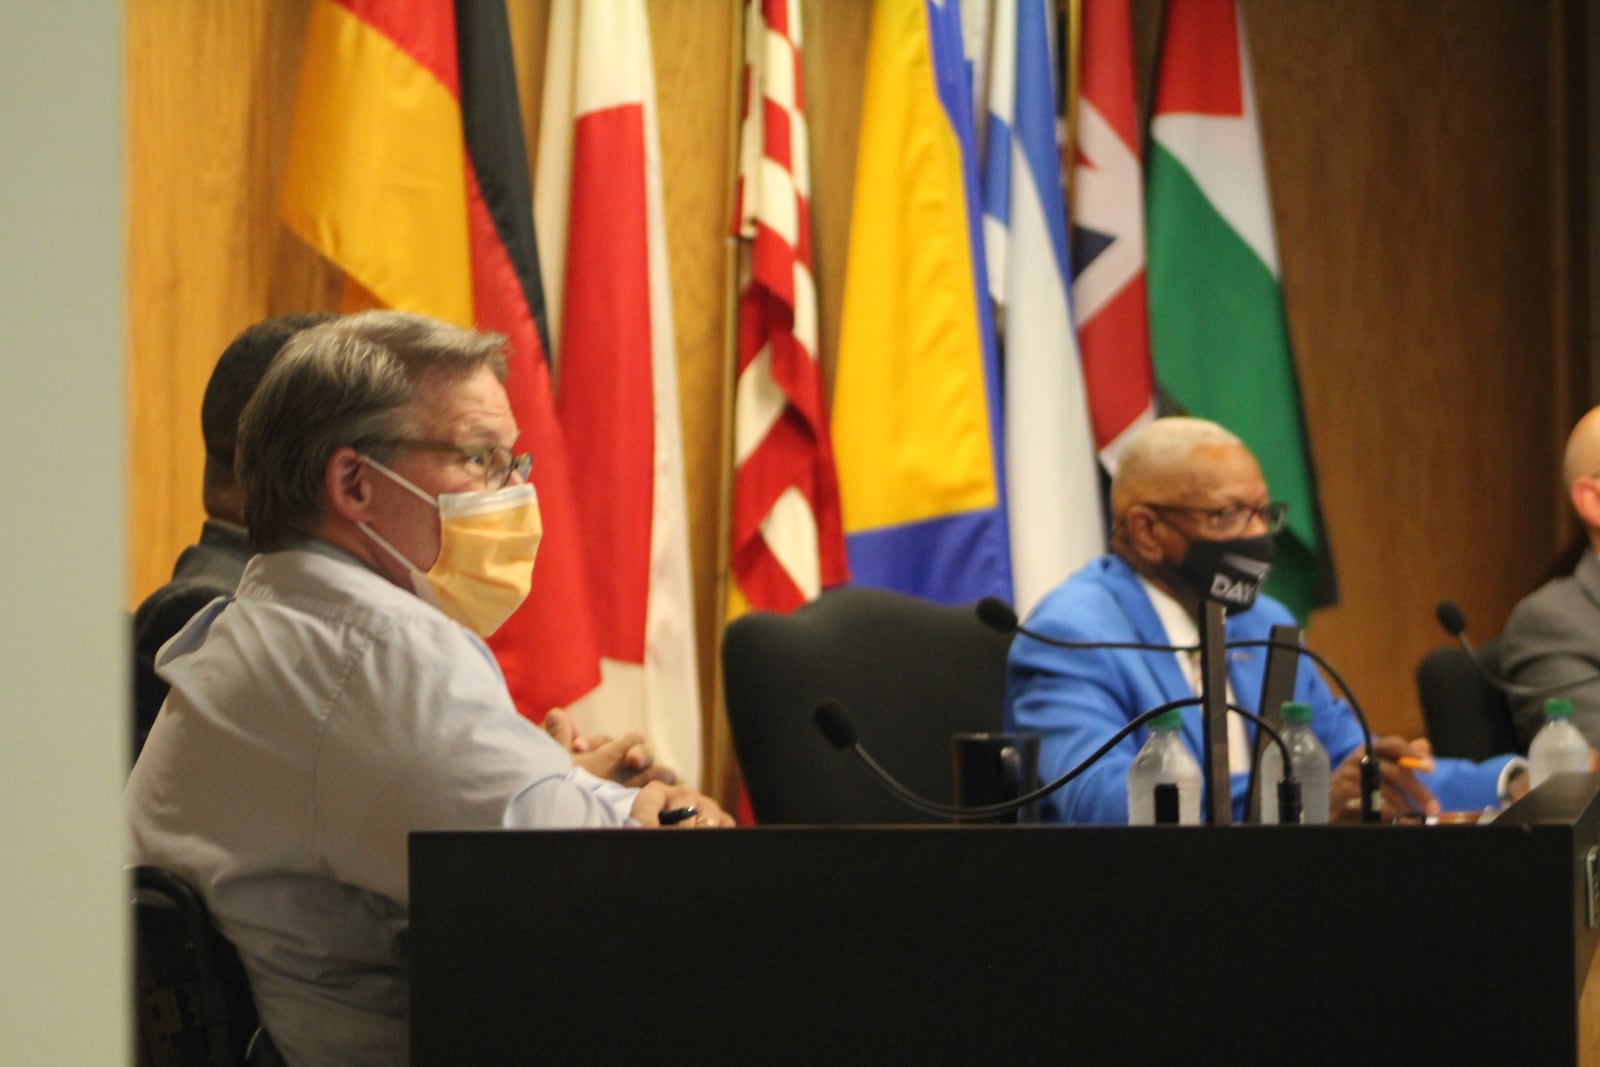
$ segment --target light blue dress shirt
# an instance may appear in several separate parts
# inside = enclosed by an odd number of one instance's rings
[[[172,688],[126,787],[132,862],[169,867],[200,890],[221,930],[239,948],[264,1026],[291,1064],[394,1065],[408,1061],[408,833],[418,830],[625,826],[636,792],[576,769],[564,749],[515,710],[496,662],[484,642],[430,605],[330,545],[309,541],[304,547],[254,557],[234,598],[215,600],[160,650],[157,670]],[[538,886],[528,886],[528,906],[537,908]]]

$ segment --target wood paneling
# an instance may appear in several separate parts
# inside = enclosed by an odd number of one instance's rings
[[[1310,637],[1344,672],[1383,731],[1420,730],[1409,673],[1419,655],[1442,640],[1430,615],[1438,598],[1457,598],[1480,639],[1493,633],[1572,527],[1551,476],[1562,437],[1589,385],[1582,377],[1587,246],[1581,85],[1571,78],[1582,6],[1572,1],[1245,0],[1288,302],[1311,438],[1344,596],[1340,606],[1315,617]],[[239,328],[270,313],[337,306],[337,277],[276,222],[277,193],[308,0],[127,0],[131,598],[157,586],[200,523],[199,397],[215,356]],[[730,154],[729,68],[737,40],[733,0],[650,0],[678,347],[703,685],[711,708],[721,560]],[[804,0],[816,260],[824,364],[832,374],[847,248],[869,5],[848,0]],[[523,102],[534,127],[548,2],[510,4]],[[1141,67],[1147,67],[1157,5],[1138,2]]]
[[[1497,632],[1514,601],[1532,586],[1569,529],[1555,480],[1560,444],[1571,421],[1564,301],[1578,279],[1563,230],[1567,148],[1550,121],[1566,91],[1551,33],[1561,5],[1470,0],[1398,5],[1381,0],[1275,0],[1246,7],[1288,303],[1312,448],[1341,585],[1341,604],[1314,617],[1309,639],[1338,665],[1381,729],[1411,734],[1422,729],[1410,672],[1422,653],[1446,640],[1432,617],[1439,599],[1457,599],[1480,641]]]
[[[223,348],[242,327],[276,312],[336,306],[333,274],[276,222],[277,192],[307,6],[305,0],[239,0],[225,4],[129,0],[126,27],[128,174],[127,205],[128,244],[130,593],[133,603],[167,578],[178,551],[196,538],[203,515],[200,488],[204,454],[199,429],[199,405],[210,369]]]
[[[819,332],[830,391],[837,354],[855,176],[859,123],[871,5],[864,3],[840,3],[835,0],[808,0],[804,7],[806,32],[805,73],[812,165],[813,272],[817,281]]]

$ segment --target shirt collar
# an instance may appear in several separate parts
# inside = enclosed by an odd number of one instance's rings
[[[1142,575],[1136,575],[1141,586],[1148,597],[1165,632],[1168,645],[1195,645],[1199,643],[1199,631],[1196,622],[1175,598]]]

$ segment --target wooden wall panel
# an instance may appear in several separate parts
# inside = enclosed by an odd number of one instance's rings
[[[871,5],[863,3],[839,3],[835,0],[808,0],[804,6],[806,34],[805,72],[812,164],[814,273],[817,284],[821,353],[830,388],[837,355],[854,186],[861,105]]]
[[[1558,227],[1569,160],[1548,116],[1566,91],[1550,34],[1561,5],[1470,0],[1432,4],[1395,4],[1380,0],[1275,0],[1246,7],[1287,295],[1310,434],[1341,584],[1341,604],[1314,617],[1309,638],[1337,664],[1382,728],[1411,734],[1422,729],[1410,672],[1422,653],[1446,640],[1432,617],[1439,599],[1456,598],[1480,641],[1497,632],[1512,604],[1542,572],[1569,527],[1554,481],[1559,443],[1569,425],[1567,334],[1557,315],[1574,279]]]
[[[200,402],[214,359],[241,328],[273,313],[336,306],[333,274],[283,229],[276,219],[277,193],[307,7],[306,0],[241,0],[228,4],[128,0],[126,31],[128,174],[127,205],[128,240],[130,604],[169,577],[175,556],[200,532],[203,451],[199,429]]]
[[[266,20],[265,4],[206,5],[131,1],[127,23],[129,168],[128,172],[130,391],[129,493],[133,530],[130,546],[136,596],[169,572],[175,551],[196,534],[201,520],[199,408],[207,370],[225,341],[251,317],[250,280],[262,264],[243,247],[250,207],[235,193],[254,179],[249,165],[256,97],[252,80],[237,76],[249,68]],[[171,412],[188,412],[187,419],[171,419]],[[232,260],[238,269],[217,269]],[[169,45],[183,40],[181,53]]]

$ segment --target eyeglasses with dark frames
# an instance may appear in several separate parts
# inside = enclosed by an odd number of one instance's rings
[[[1199,516],[1200,526],[1205,533],[1214,537],[1233,537],[1243,533],[1257,516],[1266,524],[1269,533],[1275,534],[1281,531],[1286,522],[1288,507],[1287,503],[1274,501],[1258,507],[1244,504],[1235,504],[1216,508],[1188,505],[1145,504],[1152,510],[1158,512],[1183,512]]]
[[[476,449],[446,441],[410,438],[374,439],[367,444],[391,446],[443,453],[455,453],[470,468],[481,474],[485,488],[489,490],[500,489],[509,483],[513,474],[524,480],[528,480],[533,462],[532,456],[526,453],[516,454],[504,446],[492,446]]]

